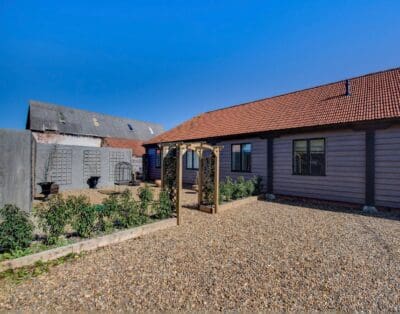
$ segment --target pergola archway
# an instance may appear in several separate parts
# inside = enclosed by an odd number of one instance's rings
[[[208,150],[214,155],[214,189],[212,213],[218,213],[219,195],[219,172],[220,162],[219,164],[221,146],[215,146],[200,142],[195,143],[164,143],[159,145],[161,150],[161,188],[165,189],[167,179],[166,176],[166,170],[165,159],[169,157],[174,149],[175,151],[176,164],[175,175],[175,179],[176,197],[175,202],[177,217],[177,224],[180,225],[182,221],[181,213],[182,201],[182,178],[183,166],[182,168],[183,155],[189,150],[193,150],[199,157],[199,171],[198,194],[198,206],[200,207],[203,201],[203,185],[204,181],[203,174],[203,153]]]

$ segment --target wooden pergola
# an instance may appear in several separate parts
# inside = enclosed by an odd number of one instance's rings
[[[171,149],[176,149],[176,201],[177,223],[179,226],[182,221],[181,213],[182,201],[182,176],[183,168],[182,166],[183,156],[188,150],[192,150],[199,156],[198,197],[198,206],[200,207],[202,203],[203,191],[202,192],[203,182],[203,153],[207,150],[211,151],[215,156],[214,163],[214,205],[212,209],[212,213],[218,213],[219,187],[219,172],[220,162],[219,164],[221,146],[214,146],[201,142],[196,142],[194,143],[164,143],[159,145],[161,152],[161,188],[165,188],[164,167],[164,159]]]

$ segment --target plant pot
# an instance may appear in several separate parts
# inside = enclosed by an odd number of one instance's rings
[[[52,186],[56,184],[53,182],[41,182],[37,184],[41,187],[41,194],[43,194],[46,199],[53,191],[54,194],[55,190],[55,187]],[[58,193],[58,185],[56,185],[57,191]]]
[[[157,187],[161,187],[161,180],[155,180],[155,183]]]
[[[100,176],[91,176],[87,181],[88,184],[90,189],[94,189],[96,188],[100,178]]]

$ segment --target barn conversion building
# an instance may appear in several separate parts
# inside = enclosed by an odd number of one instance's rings
[[[143,142],[161,133],[163,129],[161,125],[130,119],[121,118],[37,101],[30,101],[25,131],[20,131],[0,129],[0,206],[9,203],[15,204],[24,209],[29,211],[31,207],[31,202],[34,195],[41,192],[41,184],[46,182],[58,185],[60,191],[72,189],[88,188],[92,179],[97,177],[98,187],[105,187],[112,186],[116,183],[127,182],[132,179],[132,172],[142,172]]]
[[[353,203],[363,205],[367,209],[372,209],[376,206],[400,208],[400,68],[396,68],[290,93],[208,112],[199,115],[164,133],[144,143],[149,159],[147,173],[151,179],[160,179],[160,156],[159,143],[202,142],[223,146],[220,157],[220,181],[228,176],[235,178],[242,176],[249,178],[255,175],[261,176],[268,196],[287,195]],[[187,183],[194,183],[198,166],[197,154],[189,150],[184,157],[183,181]]]
[[[158,124],[145,122],[137,120],[116,117],[99,113],[82,110],[38,101],[30,100],[26,128],[31,131],[37,143],[50,144],[69,145],[93,147],[105,147],[124,148],[131,149],[133,157],[141,159],[144,152],[142,143],[163,132],[163,127]]]

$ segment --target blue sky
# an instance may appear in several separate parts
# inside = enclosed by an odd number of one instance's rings
[[[160,123],[168,129],[201,112],[270,96],[380,70],[400,66],[400,1],[306,1],[188,1],[34,1],[0,0],[0,128],[24,128],[29,98],[115,115]]]

